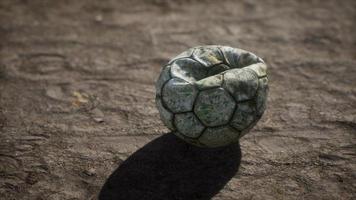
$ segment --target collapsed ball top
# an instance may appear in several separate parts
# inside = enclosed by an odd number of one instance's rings
[[[173,130],[176,135],[188,142],[200,146],[214,147],[223,146],[235,142],[252,128],[260,118],[265,110],[267,93],[268,92],[266,65],[262,59],[250,52],[243,50],[225,46],[218,46],[212,45],[192,48],[175,57],[164,66],[156,83],[156,101],[160,114],[162,120],[169,129]]]

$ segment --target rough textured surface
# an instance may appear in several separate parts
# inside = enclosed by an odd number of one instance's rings
[[[218,200],[247,199],[324,199],[328,200],[355,199],[356,160],[355,156],[356,108],[356,65],[355,34],[356,2],[352,0],[337,1],[333,0],[298,1],[292,0],[241,1],[229,0],[189,0],[175,1],[147,0],[143,1],[133,0],[81,1],[0,0],[0,199],[48,200],[69,199],[95,199],[107,178],[114,173],[122,189],[120,194],[134,194],[141,197],[161,196],[155,199],[214,199]],[[161,136],[168,132],[161,121],[154,102],[155,94],[154,84],[162,65],[170,58],[190,47],[205,44],[221,44],[239,47],[263,56],[269,67],[269,83],[270,87],[268,109],[258,124],[241,141],[242,158],[238,172],[239,154],[237,146],[218,151],[214,150],[204,151],[187,145],[172,135]]]

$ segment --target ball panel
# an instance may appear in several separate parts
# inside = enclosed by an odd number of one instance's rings
[[[213,45],[211,46],[197,47],[193,53],[193,58],[201,63],[205,66],[207,67],[218,64],[223,63],[224,59],[223,60],[223,56],[217,46],[213,46]]]
[[[155,87],[156,87],[156,94],[160,96],[161,95],[161,91],[164,84],[166,82],[171,78],[170,73],[170,65],[163,67],[160,74],[159,78],[157,79]]]
[[[168,63],[169,64],[173,63],[174,61],[178,59],[191,57],[193,52],[195,49],[196,48],[191,48],[183,52],[177,56],[171,59]]]
[[[204,145],[200,143],[198,139],[191,138],[187,137],[178,131],[174,131],[173,134],[177,136],[179,138],[190,144],[201,147],[204,147]]]
[[[261,117],[262,116],[256,116],[256,117],[245,129],[241,131],[240,136],[240,138],[247,134],[257,123],[258,121]]]
[[[255,106],[256,106],[255,102],[251,100],[252,101],[242,102],[238,103],[237,108],[231,121],[230,124],[237,129],[237,130],[242,131],[248,127],[257,117],[256,116]]]
[[[268,80],[266,76],[265,78],[263,78],[259,79],[259,87],[256,96],[256,105],[257,115],[259,115],[261,116],[264,112],[266,108],[267,99],[268,91]]]
[[[255,54],[248,52],[246,52],[241,54],[238,62],[239,67],[242,68],[247,66],[250,65],[257,63],[261,62],[260,61],[260,60]]]
[[[205,127],[203,126],[199,120],[195,115],[193,112],[190,112],[186,113],[176,114],[174,120],[175,125],[178,131],[184,135],[191,138],[196,138],[200,136]]]
[[[207,128],[203,133],[199,139],[199,142],[209,147],[216,147],[225,146],[227,145],[238,141],[240,133],[236,130],[228,126],[222,126],[224,127]]]
[[[170,130],[174,130],[173,121],[173,114],[164,108],[161,98],[159,96],[157,97],[156,98],[156,105],[159,111],[160,115],[160,117],[163,122]]]
[[[192,59],[188,58],[183,58],[175,61],[170,65],[172,65],[171,70],[172,77],[180,78],[189,82],[192,82],[200,80],[206,77],[207,75],[207,68],[198,62]]]
[[[169,110],[175,113],[191,111],[192,110],[194,101],[197,95],[198,91],[193,85],[181,79],[177,78],[173,78],[167,82],[164,86],[163,89],[163,93],[162,95],[163,101]]]
[[[223,54],[225,62],[233,68],[240,68],[239,63],[238,63],[241,53],[245,52],[243,50],[239,50],[231,47],[225,46],[221,47],[220,46],[221,51]]]
[[[255,64],[250,65],[244,68],[246,69],[250,69],[254,71],[258,76],[260,79],[260,77],[264,77],[267,76],[267,68],[265,64],[266,63],[257,63]]]
[[[224,75],[224,82],[223,87],[225,88],[232,94],[236,101],[242,101],[252,99],[256,93],[258,86],[258,79],[257,75],[253,72],[249,70],[239,69],[231,69],[233,70],[228,70]]]
[[[217,75],[209,77],[208,77],[199,81],[198,80],[195,84],[199,90],[204,90],[219,87],[221,86],[223,80],[223,76],[221,75]]]
[[[234,100],[224,89],[220,88],[212,89],[202,91],[198,96],[195,104],[194,111],[200,120],[207,126],[217,126],[227,124],[233,113],[236,105]]]
[[[220,73],[230,69],[229,66],[228,66],[224,64],[217,64],[219,65],[212,66],[209,70],[207,76],[213,76]]]

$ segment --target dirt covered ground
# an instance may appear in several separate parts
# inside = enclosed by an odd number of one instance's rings
[[[0,0],[0,199],[6,200],[15,199],[28,200],[97,199],[100,192],[100,199],[262,199],[356,199],[356,0],[299,0],[236,1],[232,0],[183,0],[175,1],[153,0],[58,1],[32,0]],[[267,110],[258,125],[236,145],[221,149],[208,150],[192,147],[176,138],[163,126],[154,102],[155,94],[154,84],[162,65],[174,56],[190,47],[204,44],[222,44],[249,50],[264,58],[269,67],[270,90]]]

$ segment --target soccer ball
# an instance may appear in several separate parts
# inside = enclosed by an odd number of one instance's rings
[[[228,145],[236,142],[252,128],[261,117],[265,110],[268,90],[267,67],[263,60],[250,52],[243,50],[225,46],[200,46],[189,49],[171,60],[162,68],[161,73],[156,83],[156,104],[163,122],[177,136],[187,142],[197,146],[206,147],[219,147]]]

